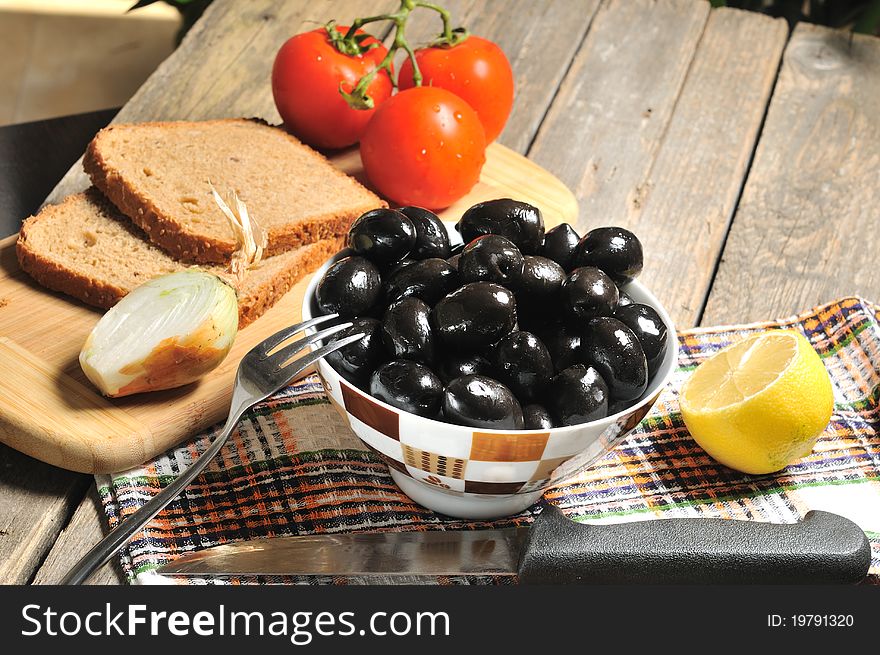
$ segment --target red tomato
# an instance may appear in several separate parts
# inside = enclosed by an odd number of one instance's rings
[[[485,158],[485,139],[483,127],[476,113],[464,100],[444,89],[429,87],[418,87],[401,92],[386,101],[376,112],[361,139],[360,154],[367,175],[377,190],[387,198],[401,205],[413,205],[433,209],[446,207],[466,194],[478,180]]]
[[[288,130],[310,145],[322,148],[341,148],[357,142],[378,106],[391,95],[392,85],[389,75],[384,70],[377,74],[367,89],[367,94],[374,100],[374,109],[358,110],[350,107],[340,93],[340,84],[345,91],[350,92],[362,76],[377,68],[388,51],[381,44],[358,56],[343,55],[332,44],[325,29],[321,28],[291,37],[277,53],[272,72],[272,90],[276,106]],[[379,43],[371,36],[363,44]],[[344,34],[349,27],[336,26]]]
[[[416,59],[423,78],[421,84],[447,89],[462,98],[476,110],[485,129],[487,143],[493,141],[502,131],[510,113],[514,97],[514,81],[511,67],[502,49],[491,41],[475,36],[470,36],[461,43],[452,47],[430,47],[416,50]],[[401,68],[398,80],[399,89],[413,88],[413,68],[411,60],[407,58]]]

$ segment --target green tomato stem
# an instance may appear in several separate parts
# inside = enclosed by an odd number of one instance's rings
[[[464,41],[469,35],[465,28],[458,28],[453,30],[451,26],[451,15],[449,11],[439,5],[429,2],[420,2],[414,3],[419,7],[432,10],[436,12],[440,15],[443,25],[442,32],[431,44],[433,46],[453,46]]]
[[[419,7],[438,12],[443,23],[443,31],[431,45],[449,47],[461,42],[469,36],[464,28],[451,29],[451,14],[444,8],[434,3],[411,0],[401,0],[399,8],[396,12],[355,19],[344,36],[335,28],[335,21],[330,21],[326,27],[332,43],[341,53],[353,56],[360,56],[376,44],[364,47],[358,39],[357,30],[367,24],[383,21],[391,21],[394,27],[394,37],[386,55],[377,67],[359,79],[351,92],[346,92],[340,83],[340,93],[351,107],[360,110],[372,109],[375,105],[373,99],[365,92],[380,71],[386,70],[393,84],[396,88],[397,81],[392,74],[392,62],[397,51],[403,48],[413,66],[413,86],[421,86],[423,78],[417,62],[415,52],[406,39],[405,34],[406,23],[411,12]]]

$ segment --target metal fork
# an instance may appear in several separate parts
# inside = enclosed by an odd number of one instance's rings
[[[83,556],[65,577],[60,584],[81,584],[99,567],[111,558],[135,532],[139,530],[172,501],[207,465],[223,446],[246,410],[285,386],[298,375],[328,354],[363,337],[363,333],[354,334],[322,346],[310,354],[293,360],[293,356],[305,348],[353,325],[349,322],[324,329],[280,348],[284,342],[299,332],[337,317],[336,313],[312,319],[286,328],[267,338],[248,352],[241,360],[236,376],[229,415],[224,428],[202,455],[169,485],[128,518],[121,522]]]

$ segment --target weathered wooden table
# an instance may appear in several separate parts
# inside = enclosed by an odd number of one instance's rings
[[[516,74],[517,98],[509,124],[499,140],[555,173],[576,193],[581,207],[578,229],[617,223],[636,231],[646,246],[645,278],[681,327],[761,320],[794,313],[843,295],[856,294],[880,301],[880,269],[875,265],[880,207],[880,40],[800,23],[791,33],[786,23],[759,14],[711,8],[705,0],[445,0],[457,21],[500,44],[508,54]],[[267,79],[275,51],[286,38],[332,16],[342,20],[387,10],[394,0],[316,2],[255,0],[247,3],[216,0],[179,49],[154,74],[115,120],[176,119],[253,115],[278,120]],[[0,583],[52,583],[100,536],[104,523],[91,479],[32,460],[0,447]],[[121,575],[108,564],[92,582],[120,583]],[[434,23],[414,23],[422,41],[438,29]],[[58,198],[72,182],[69,175],[52,196]]]

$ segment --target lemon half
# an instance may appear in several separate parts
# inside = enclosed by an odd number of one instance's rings
[[[707,453],[724,465],[749,474],[762,474],[777,471],[810,453],[818,437],[828,425],[833,409],[833,392],[829,376],[820,358],[804,336],[794,331],[772,330],[745,339],[717,353],[698,367],[682,387],[680,401],[682,416],[692,436]]]

